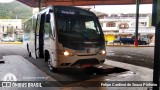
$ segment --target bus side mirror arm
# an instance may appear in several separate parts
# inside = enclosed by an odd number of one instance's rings
[[[55,32],[56,31],[52,30],[52,39],[55,40]]]

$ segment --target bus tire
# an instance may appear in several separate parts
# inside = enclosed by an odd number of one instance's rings
[[[48,64],[48,67],[50,71],[55,73],[58,72],[58,69],[52,66],[51,63],[51,59],[48,51],[45,51],[45,62],[49,63]]]
[[[51,60],[49,58],[48,62],[48,66],[50,71],[55,73],[59,72],[57,71],[59,70],[51,65]]]

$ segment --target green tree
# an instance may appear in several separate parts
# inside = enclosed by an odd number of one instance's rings
[[[0,3],[0,19],[17,19],[15,18],[20,19],[26,19],[32,16],[32,8],[24,4],[17,1],[15,1],[11,3]]]

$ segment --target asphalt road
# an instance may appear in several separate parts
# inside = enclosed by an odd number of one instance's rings
[[[3,56],[12,55],[20,55],[24,57],[28,57],[28,55],[26,47],[22,44],[0,44],[0,58],[1,60]]]
[[[154,56],[154,47],[125,47],[107,46],[107,55],[106,59],[117,61],[118,61],[131,64],[145,67],[152,68],[153,68]],[[27,56],[28,58],[28,54],[26,48],[23,44],[0,44],[0,59],[2,59],[2,56],[11,55],[20,55],[26,58]]]
[[[107,59],[111,60],[118,61],[131,64],[145,67],[149,68],[153,68],[154,58],[154,47],[119,47],[107,46]]]
[[[138,72],[134,72],[119,68],[114,69],[112,72],[105,72],[101,74],[97,73],[99,74],[87,75],[82,73],[84,72],[80,72],[76,70],[69,70],[65,69],[61,70],[62,71],[58,73],[54,73],[50,72],[47,66],[47,63],[43,62],[45,61],[41,59],[36,59],[27,56],[27,51],[24,45],[12,45],[14,44],[9,45],[5,44],[7,45],[0,45],[0,55],[2,59],[2,56],[6,56],[4,60],[6,60],[6,62],[5,64],[1,64],[0,76],[2,77],[5,71],[6,72],[12,72],[12,73],[16,72],[16,75],[21,75],[21,77],[17,77],[20,78],[22,78],[22,76],[33,77],[34,76],[45,76],[50,77],[56,81],[64,86],[74,86],[74,87],[69,88],[71,87],[66,88],[66,87],[62,90],[82,90],[86,89],[91,90],[108,90],[106,87],[92,88],[93,87],[89,88],[86,84],[90,84],[86,81],[115,81],[119,80],[126,81],[136,80],[138,81],[145,77]],[[153,62],[153,56],[154,54],[152,52],[153,47],[138,48],[132,47],[107,47],[107,59],[117,61],[121,61],[127,63],[131,62],[129,63],[135,64],[135,62],[142,66],[149,62]],[[109,90],[135,90],[135,88],[136,87],[130,88],[132,87],[121,87],[121,89],[118,87],[111,88]],[[13,55],[20,55],[26,59],[24,59],[21,60],[21,58],[14,58],[17,57]],[[80,88],[80,89],[76,87],[75,86],[77,83]],[[147,89],[140,88],[142,89],[136,89],[137,90],[147,90]],[[31,89],[34,90],[38,90],[39,88],[35,89]],[[19,71],[20,68],[25,68],[20,70]],[[65,81],[70,81],[66,83]],[[14,89],[17,90],[21,90],[19,89]],[[143,70],[143,71],[147,72],[144,70]],[[76,82],[76,83],[73,82],[77,81]],[[54,90],[56,88],[52,89]]]

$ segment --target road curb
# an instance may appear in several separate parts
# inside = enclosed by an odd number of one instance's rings
[[[135,47],[137,46],[131,45],[107,45],[105,46],[117,47]],[[144,45],[140,45],[137,47],[155,47],[152,45],[153,46]]]
[[[23,42],[0,42],[0,44],[23,44]]]

